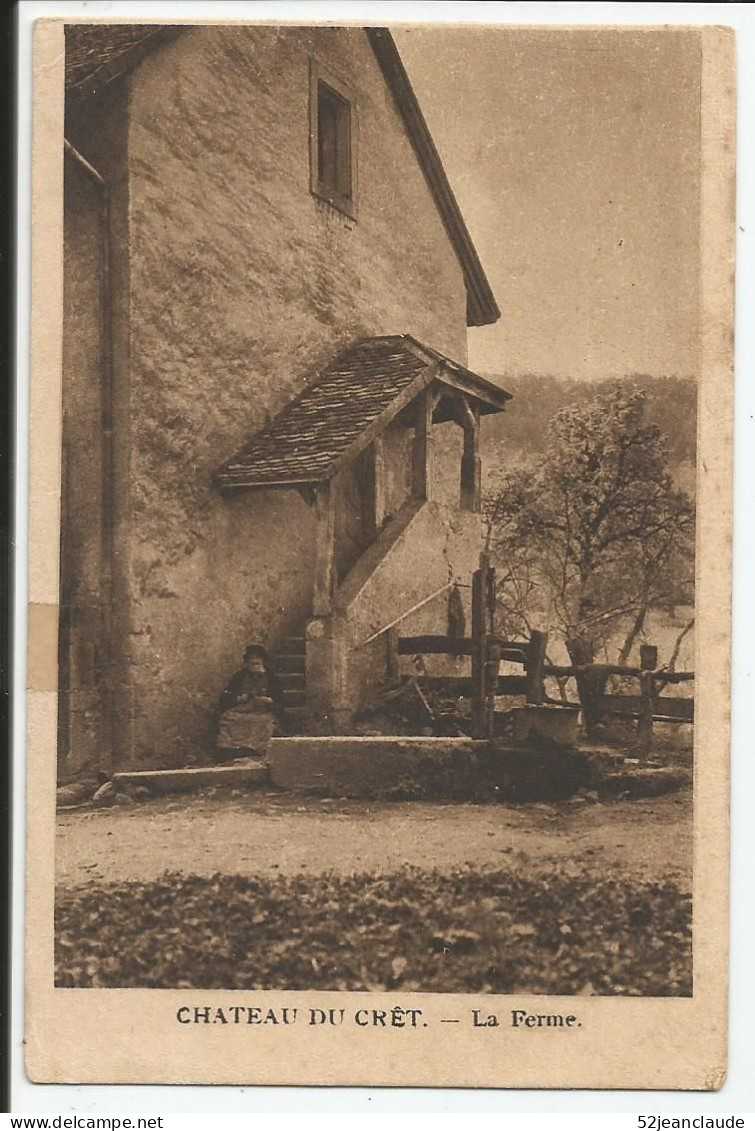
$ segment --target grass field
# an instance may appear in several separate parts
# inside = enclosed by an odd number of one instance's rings
[[[577,875],[558,868],[532,876],[506,870],[461,868],[445,872],[405,868],[386,874],[257,877],[233,875],[195,876],[168,874],[152,882],[102,885],[60,892],[56,912],[56,985],[63,987],[125,987],[253,989],[388,990],[459,992],[677,996],[691,995],[691,897],[675,881],[646,881],[590,870]]]

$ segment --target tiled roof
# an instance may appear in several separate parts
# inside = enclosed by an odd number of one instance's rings
[[[92,94],[136,65],[161,42],[180,34],[182,27],[156,24],[133,24],[73,23],[65,25],[65,84],[68,91],[84,96]]]
[[[494,386],[405,335],[362,340],[343,353],[266,427],[218,471],[215,479],[221,487],[258,487],[323,481],[334,475],[342,459],[370,426],[383,417],[384,425],[428,385],[446,364],[450,373],[464,374],[468,379],[492,390]],[[502,407],[508,395],[496,389]]]

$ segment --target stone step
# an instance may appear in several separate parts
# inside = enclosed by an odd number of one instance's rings
[[[283,691],[302,690],[305,688],[305,672],[288,671],[290,672],[282,672],[277,675],[278,681]]]
[[[305,656],[302,654],[287,654],[281,653],[272,655],[272,666],[275,672],[280,676],[288,673],[299,674],[303,675],[305,670]]]
[[[128,792],[130,788],[144,787],[154,794],[180,793],[213,786],[222,786],[240,789],[261,786],[269,781],[268,766],[247,758],[243,764],[127,772],[113,774],[113,783],[118,791]]]
[[[303,733],[305,729],[307,720],[306,715],[306,707],[303,705],[286,706],[286,721],[289,732],[293,735],[297,735]]]
[[[305,638],[303,637],[294,637],[284,638],[281,642],[279,650],[281,654],[304,656],[306,648]]]
[[[302,686],[301,688],[283,689],[283,700],[284,706],[287,711],[292,708],[303,707],[305,703],[305,691]]]

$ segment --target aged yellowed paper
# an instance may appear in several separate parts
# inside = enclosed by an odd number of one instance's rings
[[[734,34],[726,28],[513,27],[111,23],[41,21],[35,27],[28,715],[27,1073],[37,1082],[718,1089],[726,1076],[734,191]]]

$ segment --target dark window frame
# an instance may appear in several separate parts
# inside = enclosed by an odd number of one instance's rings
[[[357,145],[358,121],[356,100],[352,92],[337,78],[319,66],[315,59],[310,59],[310,189],[312,193],[352,219],[357,219]],[[322,127],[327,124],[330,137],[322,136]],[[324,156],[328,163],[328,169],[323,168]],[[330,115],[328,123],[324,117]]]

